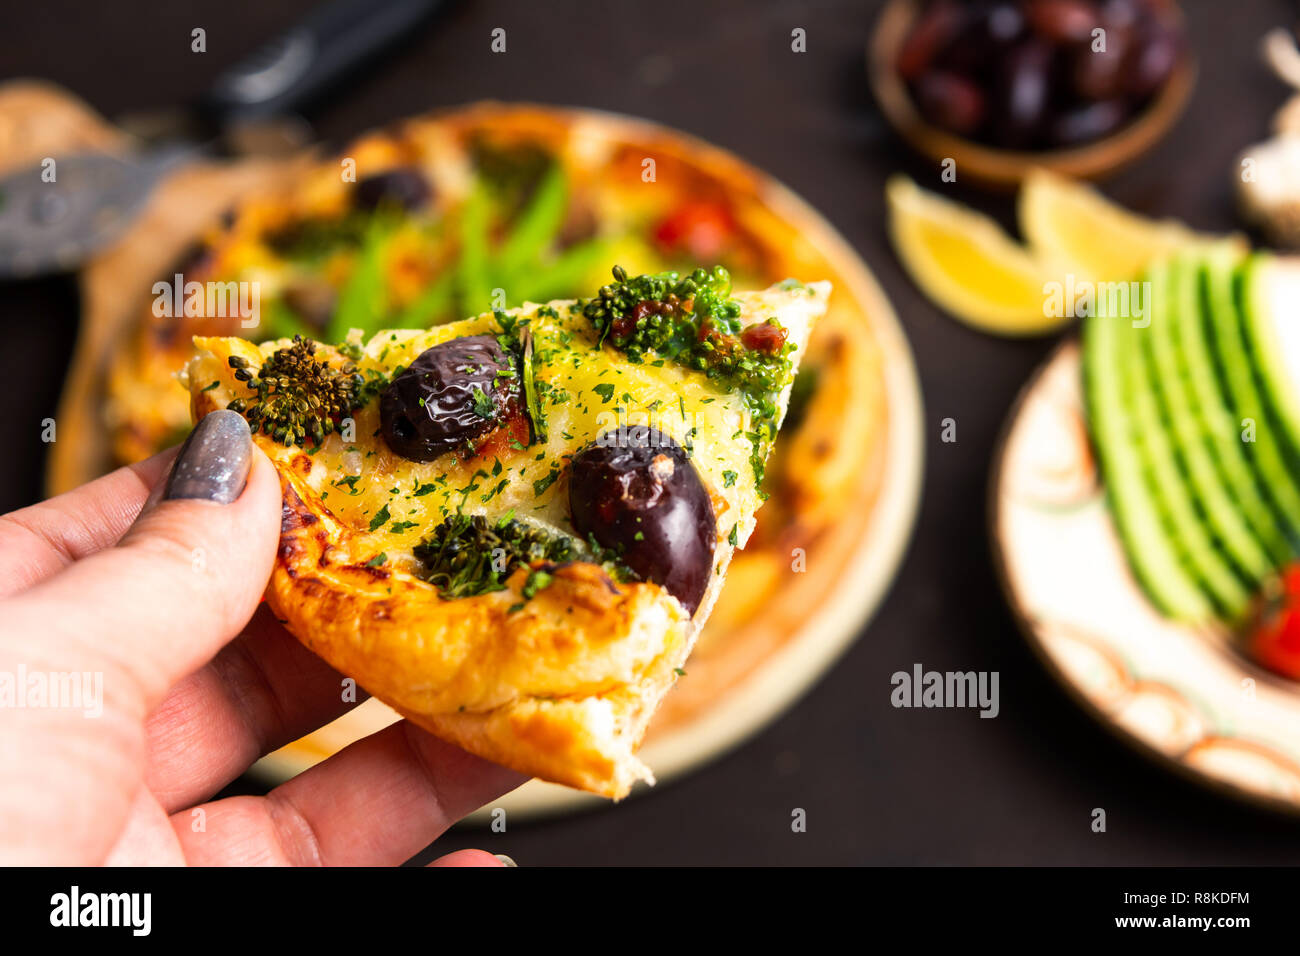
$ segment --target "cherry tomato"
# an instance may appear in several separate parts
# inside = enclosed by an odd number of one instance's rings
[[[684,252],[691,258],[701,261],[716,260],[730,242],[736,230],[736,224],[728,207],[721,202],[702,200],[685,203],[672,212],[655,227],[653,235],[657,244],[665,251]]]
[[[1262,666],[1288,678],[1300,680],[1300,562],[1287,568],[1262,599],[1254,628],[1247,639],[1246,648],[1250,656]]]

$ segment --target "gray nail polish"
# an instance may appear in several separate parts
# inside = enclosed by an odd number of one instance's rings
[[[166,500],[179,499],[202,499],[224,504],[231,503],[239,497],[245,486],[251,465],[252,448],[250,430],[242,416],[230,410],[218,410],[207,415],[199,423],[181,448],[166,483],[162,498]]]
[[[502,864],[505,867],[518,867],[518,864],[510,857],[504,854],[493,854]]]

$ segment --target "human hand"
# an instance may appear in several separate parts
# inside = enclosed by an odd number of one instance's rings
[[[280,487],[272,464],[252,442],[242,416],[221,410],[204,418],[184,446],[40,504],[0,517],[0,860],[9,864],[386,865],[409,859],[460,817],[523,782],[521,777],[430,736],[404,720],[370,736],[261,797],[237,797],[202,803],[264,754],[322,725],[353,705],[343,701],[341,676],[291,637],[259,602],[273,563],[279,533]],[[487,852],[466,849],[435,861],[444,865],[502,865]]]

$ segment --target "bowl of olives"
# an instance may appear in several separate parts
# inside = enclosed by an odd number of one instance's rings
[[[868,49],[869,78],[883,114],[911,146],[935,161],[955,160],[958,173],[989,185],[1014,188],[1031,168],[1042,166],[1073,177],[1094,178],[1113,172],[1145,152],[1166,133],[1185,107],[1196,73],[1180,8],[1174,0],[889,0],[879,19]]]

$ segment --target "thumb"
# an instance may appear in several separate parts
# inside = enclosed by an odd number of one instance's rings
[[[133,679],[146,706],[152,708],[173,682],[201,666],[242,629],[256,608],[270,574],[279,533],[280,487],[273,465],[253,443],[247,422],[235,412],[220,410],[205,416],[181,448],[170,472],[153,491],[137,519],[115,547],[102,550],[4,603],[6,626],[27,634],[41,634],[52,663],[70,657],[82,671],[86,658]]]

